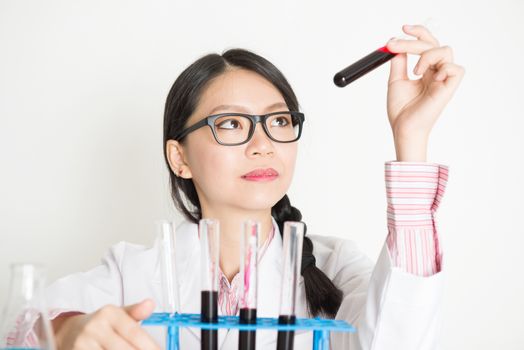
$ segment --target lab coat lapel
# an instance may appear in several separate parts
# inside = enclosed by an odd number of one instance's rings
[[[259,263],[258,270],[258,292],[257,317],[278,317],[279,310],[282,273],[282,240],[278,226],[274,220],[274,225],[275,233],[273,239]]]
[[[273,219],[273,224],[275,231],[274,237],[266,251],[260,262],[258,273],[258,294],[257,317],[270,317],[275,318],[279,316],[280,302],[280,297],[282,277],[282,238],[277,223]],[[277,333],[273,330],[257,331],[256,341],[258,349],[265,349],[270,348],[276,343]]]
[[[258,317],[279,317],[281,282],[282,284],[283,243],[279,228],[275,220],[273,219],[275,234],[271,243],[268,247],[265,254],[259,263],[258,298]],[[297,288],[297,310],[299,313],[302,306],[301,300],[306,298],[301,298],[304,287],[304,281],[302,276],[300,276]]]

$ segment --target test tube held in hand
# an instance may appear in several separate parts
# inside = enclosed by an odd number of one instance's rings
[[[386,45],[374,51],[334,75],[334,84],[340,87],[344,87],[380,66],[395,57],[397,53],[390,52]],[[422,25],[427,28],[432,28],[436,26],[435,18],[429,17],[423,21]],[[400,39],[410,40],[410,36],[403,34],[397,37]]]
[[[295,324],[296,319],[295,315],[296,297],[298,282],[300,276],[304,228],[303,222],[284,222],[283,243],[283,267],[280,305],[279,324],[286,324],[284,325]],[[277,339],[277,350],[292,350],[294,342],[294,331],[279,331]]]
[[[220,229],[218,220],[212,219],[202,219],[199,223],[199,232],[201,248],[201,321],[208,323],[218,323],[218,278],[219,256]],[[217,350],[218,346],[218,331],[201,329],[201,350]]]
[[[257,310],[257,287],[258,277],[257,273],[258,255],[258,244],[260,229],[260,223],[252,220],[247,220],[243,225],[241,240],[241,250],[240,273],[242,281],[240,295],[240,312],[239,323],[244,324],[256,324]],[[239,331],[239,350],[255,350],[256,331]]]
[[[175,223],[165,220],[156,221],[157,227],[157,234],[161,252],[161,270],[163,294],[163,303],[162,307],[163,311],[173,315],[176,313],[180,312],[180,306],[178,289],[176,264],[175,255]]]
[[[390,60],[398,54],[389,51],[385,45],[367,55],[339,72],[334,77],[334,84],[340,87],[344,87],[359,78]]]

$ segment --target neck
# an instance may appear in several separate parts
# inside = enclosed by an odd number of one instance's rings
[[[261,231],[259,235],[259,247],[264,243],[273,227],[271,215],[271,208],[265,210],[255,211],[247,211],[229,208],[212,209],[208,208],[206,209],[202,208],[202,218],[211,218],[219,220],[220,226],[220,268],[230,282],[239,271],[240,267],[240,248],[242,228],[244,221],[249,219],[259,221],[261,225]]]

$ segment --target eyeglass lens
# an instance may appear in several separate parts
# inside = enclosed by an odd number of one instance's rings
[[[242,143],[248,139],[250,131],[253,127],[252,122],[248,117],[235,115],[225,115],[216,119],[214,123],[215,133],[220,143],[231,144]],[[286,142],[295,140],[298,136],[299,130],[299,118],[289,113],[285,113],[285,112],[269,116],[265,122],[266,127],[271,137],[278,141]]]

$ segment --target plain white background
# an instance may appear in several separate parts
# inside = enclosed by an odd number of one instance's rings
[[[164,102],[171,84],[185,67],[204,54],[241,46],[263,55],[283,71],[294,88],[307,119],[291,194],[292,203],[301,209],[311,233],[342,236],[356,241],[370,257],[376,258],[386,236],[386,202],[383,170],[385,161],[396,158],[386,111],[386,91],[389,63],[343,89],[335,87],[331,79],[336,72],[401,33],[401,24],[419,23],[431,16],[433,31],[442,44],[454,48],[456,62],[466,68],[464,81],[432,131],[427,160],[450,166],[449,184],[437,218],[444,249],[447,278],[442,349],[515,349],[524,347],[524,283],[523,264],[524,128],[522,106],[524,5],[517,1],[480,2],[436,1],[313,2],[291,1],[250,3],[169,1],[1,1],[0,8],[0,303],[4,303],[8,288],[9,264],[16,261],[42,262],[48,266],[48,280],[95,266],[109,246],[121,240],[150,244],[155,235],[154,221],[163,218],[181,219],[173,210],[162,152],[162,123]],[[410,55],[410,68],[416,64],[416,57]]]

